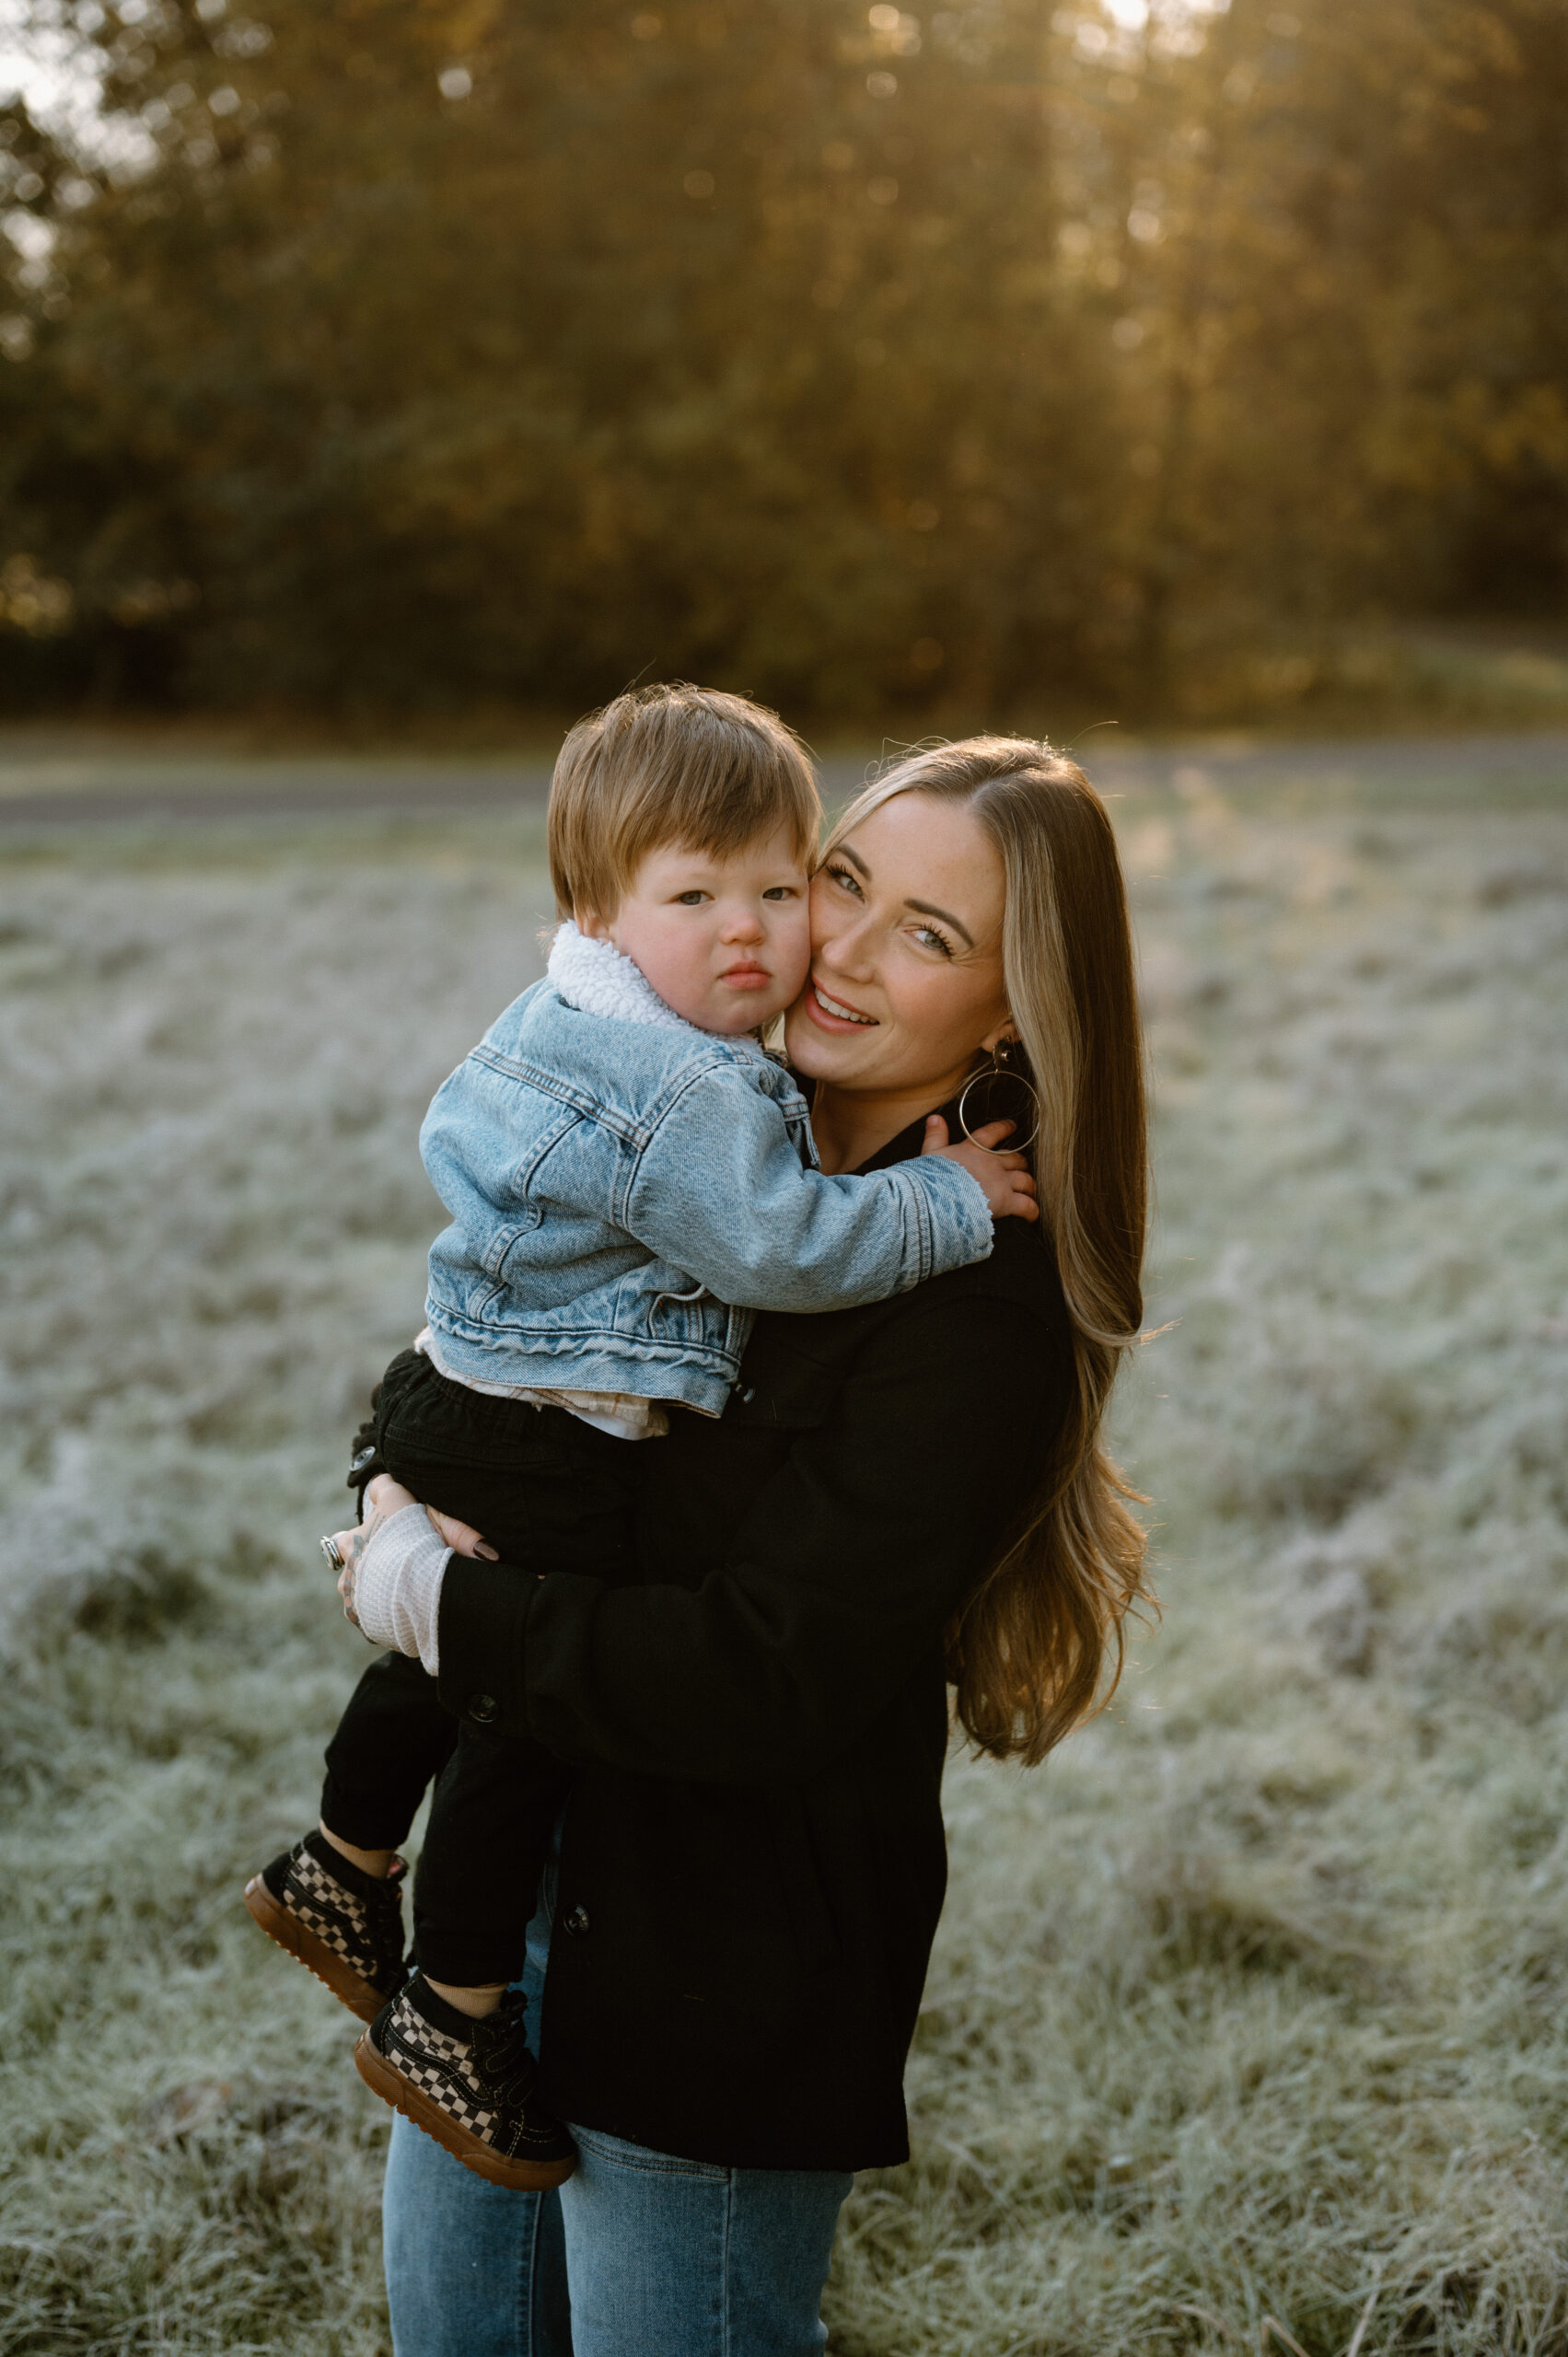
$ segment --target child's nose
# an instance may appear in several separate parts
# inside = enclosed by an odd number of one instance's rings
[[[730,913],[724,926],[724,938],[730,940],[756,940],[763,937],[764,928],[759,912],[750,908],[739,908]]]

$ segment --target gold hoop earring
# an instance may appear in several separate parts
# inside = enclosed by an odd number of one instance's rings
[[[1040,1097],[1034,1083],[1022,1072],[1011,1069],[1006,1061],[1007,1051],[1017,1043],[1004,1039],[992,1051],[991,1061],[970,1077],[960,1095],[957,1109],[958,1124],[967,1144],[977,1144],[965,1120],[965,1108],[969,1095],[978,1084],[1005,1083],[1027,1093],[1034,1110],[1034,1126],[1025,1140],[1011,1138],[1000,1147],[978,1147],[980,1151],[996,1153],[1025,1152],[1036,1143],[1043,1120]]]

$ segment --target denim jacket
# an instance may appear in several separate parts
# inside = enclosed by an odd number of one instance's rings
[[[431,1248],[426,1317],[444,1367],[458,1380],[638,1394],[718,1414],[737,1379],[755,1310],[818,1311],[877,1301],[992,1252],[992,1220],[983,1190],[958,1164],[926,1156],[867,1177],[823,1175],[819,1166],[805,1101],[786,1071],[750,1039],[711,1035],[676,1016],[627,958],[565,926],[558,935],[549,977],[516,1000],[436,1093],[421,1131],[422,1158],[453,1221]]]

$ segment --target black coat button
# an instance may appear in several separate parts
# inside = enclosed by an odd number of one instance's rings
[[[467,1713],[470,1718],[476,1723],[485,1724],[494,1720],[498,1713],[498,1705],[494,1698],[487,1694],[481,1693],[471,1697],[467,1707]]]
[[[564,1929],[573,1936],[581,1936],[590,1930],[590,1920],[587,1910],[580,1905],[576,1905],[564,1917]]]

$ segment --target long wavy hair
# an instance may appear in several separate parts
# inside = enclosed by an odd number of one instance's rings
[[[1127,1614],[1154,1600],[1145,1580],[1146,1534],[1130,1506],[1140,1500],[1107,1451],[1100,1431],[1116,1376],[1139,1336],[1148,1186],[1144,1072],[1130,923],[1115,840],[1107,809],[1074,761],[1040,741],[986,736],[914,753],[865,789],[836,822],[824,856],[885,801],[912,792],[967,806],[1001,856],[1006,880],[1002,956],[1007,1001],[1040,1110],[1030,1159],[1072,1324],[1075,1383],[1064,1423],[1051,1442],[1041,1485],[949,1628],[947,1651],[958,1719],[979,1751],[1033,1764],[1112,1694],[1122,1668]]]

